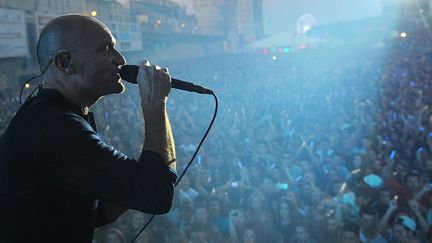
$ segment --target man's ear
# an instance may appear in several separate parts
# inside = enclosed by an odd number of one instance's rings
[[[71,58],[70,53],[69,53],[65,51],[61,51],[56,54],[53,59],[55,65],[57,69],[67,74],[72,74],[73,72],[73,68],[71,64]]]

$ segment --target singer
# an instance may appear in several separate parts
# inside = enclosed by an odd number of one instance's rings
[[[37,55],[44,82],[37,95],[24,103],[17,113],[0,139],[0,242],[26,243],[31,242],[92,242],[94,228],[114,221],[129,208],[149,213],[162,214],[168,212],[171,207],[176,179],[175,164],[175,146],[166,108],[166,101],[171,89],[171,80],[167,69],[162,69],[146,61],[140,68],[144,74],[138,77],[138,86],[141,97],[141,105],[145,122],[145,135],[142,152],[138,162],[105,143],[97,134],[94,119],[89,109],[103,96],[123,92],[124,88],[118,74],[121,66],[125,64],[125,58],[115,49],[115,39],[107,27],[97,19],[82,15],[64,15],[51,20],[43,30],[37,43]]]

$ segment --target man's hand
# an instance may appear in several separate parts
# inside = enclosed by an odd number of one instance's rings
[[[168,68],[161,68],[156,65],[151,65],[149,61],[145,60],[140,67],[137,80],[139,87],[141,98],[141,102],[143,110],[149,109],[156,108],[161,105],[164,105],[171,88],[171,78],[168,72]]]

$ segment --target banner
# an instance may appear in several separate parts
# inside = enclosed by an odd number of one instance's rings
[[[10,9],[6,9],[0,8],[0,58],[12,57],[16,57],[29,56],[28,47],[26,31],[25,12],[21,10]]]

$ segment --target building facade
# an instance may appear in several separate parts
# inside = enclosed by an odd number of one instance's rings
[[[262,5],[262,0],[237,0],[237,27],[238,33],[240,37],[240,41],[242,45],[246,45],[251,43],[263,37],[263,28]]]
[[[194,9],[197,20],[199,33],[207,35],[224,35],[228,51],[236,51],[241,49],[246,45],[260,39],[263,35],[262,12],[262,0],[194,0]]]
[[[198,32],[196,17],[187,13],[185,8],[177,4],[167,0],[129,0],[131,19],[138,24],[142,34],[142,52],[131,53],[128,57],[132,62],[136,63],[148,58],[154,62],[158,62],[168,60],[176,60],[199,57],[215,53],[219,53],[223,51],[223,40],[220,36],[206,35]]]

